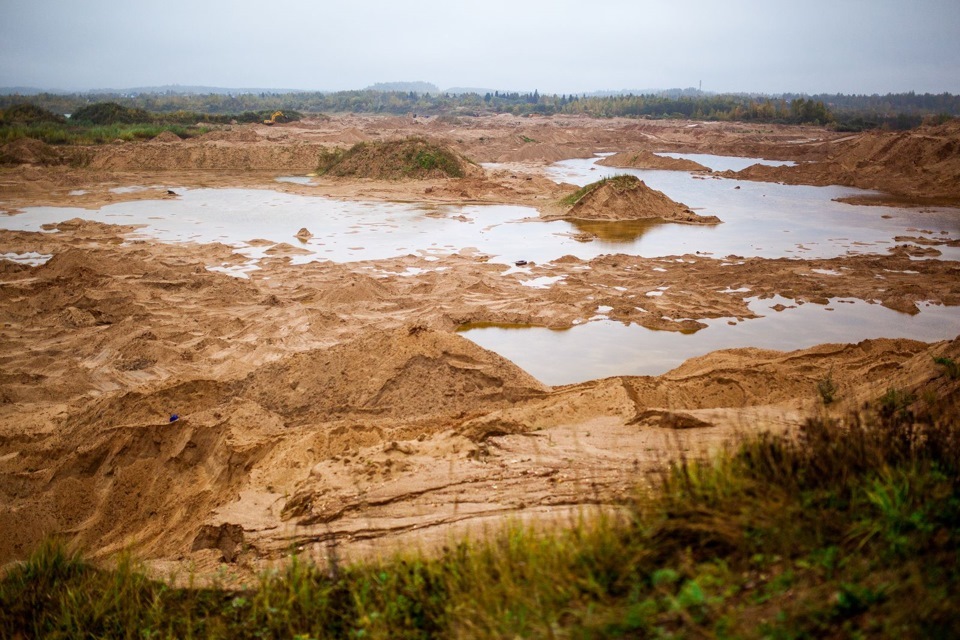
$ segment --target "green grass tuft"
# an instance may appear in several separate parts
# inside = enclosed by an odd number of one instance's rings
[[[360,177],[382,179],[418,179],[438,177],[459,178],[465,176],[467,161],[445,146],[439,145],[420,137],[410,137],[402,139],[381,142],[359,143],[347,150],[324,151],[319,158],[317,173],[323,175]]]
[[[817,391],[824,405],[828,405],[833,403],[839,390],[839,388],[833,379],[831,374],[828,374],[827,376],[817,381],[816,386]]]
[[[942,366],[949,379],[954,380],[960,379],[960,365],[954,360],[948,357],[934,357],[935,364]]]
[[[638,178],[632,175],[625,174],[621,174],[602,178],[581,188],[575,192],[561,199],[560,204],[568,207],[572,207],[589,195],[604,185],[610,185],[619,192],[624,192],[637,188],[641,182]]]

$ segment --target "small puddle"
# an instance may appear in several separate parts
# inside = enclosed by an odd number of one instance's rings
[[[303,185],[312,185],[313,183],[312,178],[308,176],[284,176],[275,178],[275,182],[296,184]]]
[[[718,172],[727,171],[739,171],[756,164],[771,166],[795,166],[796,162],[790,161],[771,160],[760,158],[739,157],[708,154],[658,152],[657,156],[691,160]]]
[[[38,266],[44,264],[53,257],[49,254],[43,254],[36,252],[28,252],[22,253],[8,252],[0,254],[0,260],[6,260],[20,264],[31,266]]]
[[[776,296],[768,299],[748,299],[750,310],[763,317],[736,322],[733,318],[704,320],[708,327],[691,334],[654,330],[607,320],[596,320],[565,330],[513,325],[464,325],[461,334],[480,346],[500,354],[548,385],[561,385],[620,375],[661,375],[690,359],[720,349],[751,347],[789,351],[826,343],[854,343],[867,338],[907,338],[926,341],[953,339],[960,333],[960,308],[921,303],[921,313],[912,316],[858,300],[834,299],[827,305],[806,304],[796,305],[791,299]],[[789,307],[779,312],[770,308],[778,304]]]
[[[135,186],[123,186],[109,189],[110,193],[119,194],[125,194],[136,193],[140,192],[145,191],[151,188],[159,188],[157,187]]]

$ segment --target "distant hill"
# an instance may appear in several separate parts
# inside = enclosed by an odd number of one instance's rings
[[[365,88],[364,90],[385,92],[412,92],[420,94],[439,94],[440,92],[437,86],[431,83],[420,81],[412,81],[410,82],[388,82],[376,83]]]

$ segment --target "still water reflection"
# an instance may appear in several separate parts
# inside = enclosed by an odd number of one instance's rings
[[[725,223],[706,226],[671,224],[655,221],[596,222],[540,221],[535,210],[516,206],[422,206],[384,202],[347,202],[327,198],[253,189],[177,189],[179,198],[115,203],[96,210],[62,207],[31,207],[16,216],[0,216],[0,228],[39,230],[41,225],[77,217],[111,223],[142,225],[140,234],[167,242],[225,242],[252,259],[260,258],[268,246],[251,240],[291,243],[306,251],[293,262],[328,260],[343,262],[386,258],[410,254],[438,256],[473,248],[503,264],[522,259],[544,263],[568,254],[587,260],[602,254],[617,253],[655,257],[700,252],[722,257],[728,255],[775,257],[831,257],[853,253],[886,253],[897,235],[926,235],[938,238],[960,238],[960,218],[955,209],[909,209],[856,206],[835,202],[831,199],[864,192],[842,187],[806,187],[709,178],[701,180],[687,172],[625,170],[594,166],[595,159],[558,162],[548,169],[553,179],[582,185],[606,175],[627,172],[637,175],[652,187],[706,215],[718,215]],[[945,259],[960,259],[960,248],[939,247]],[[303,243],[293,237],[304,226],[314,235]]]
[[[960,332],[960,308],[921,304],[921,314],[912,316],[858,300],[835,299],[825,306],[808,303],[777,312],[770,308],[779,303],[789,307],[796,303],[778,296],[770,299],[748,301],[751,310],[762,317],[733,324],[730,318],[707,320],[708,327],[693,334],[654,330],[607,320],[594,321],[566,330],[511,326],[479,326],[463,331],[463,335],[483,347],[499,353],[547,384],[559,385],[618,375],[660,375],[678,366],[688,359],[720,349],[751,347],[781,350],[801,349],[824,343],[849,343],[868,338],[901,337],[930,341],[955,338]]]

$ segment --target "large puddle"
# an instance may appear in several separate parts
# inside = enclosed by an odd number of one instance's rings
[[[657,221],[609,222],[538,221],[536,210],[514,206],[448,206],[430,207],[378,202],[348,202],[319,197],[253,189],[177,189],[178,198],[117,203],[94,210],[59,207],[32,207],[17,215],[0,217],[0,228],[40,231],[41,225],[78,217],[110,223],[142,225],[141,235],[167,242],[221,242],[233,246],[253,260],[263,256],[270,243],[290,243],[305,251],[294,262],[325,260],[344,262],[387,258],[410,254],[436,256],[473,248],[502,264],[522,260],[545,263],[568,254],[587,260],[602,254],[617,253],[654,257],[700,252],[710,255],[821,258],[856,253],[886,253],[898,236],[960,237],[960,218],[954,209],[910,209],[857,206],[834,202],[833,198],[868,193],[861,190],[839,187],[810,187],[707,178],[685,172],[628,170],[596,166],[596,158],[563,161],[548,168],[554,180],[582,185],[608,175],[631,172],[652,187],[706,215],[718,215],[725,224],[710,226],[669,224]],[[757,160],[692,154],[670,154],[699,160],[712,168],[752,163]],[[940,247],[944,259],[960,259],[960,248]],[[294,237],[302,227],[315,235],[304,242]],[[280,178],[303,183],[307,178]],[[585,233],[595,240],[583,242]]]
[[[688,359],[720,349],[755,347],[780,350],[801,349],[824,343],[854,343],[867,338],[908,338],[929,341],[952,339],[960,333],[960,314],[958,308],[921,304],[921,313],[913,316],[856,300],[834,299],[824,306],[809,303],[796,306],[791,300],[776,296],[769,299],[753,299],[749,301],[750,310],[763,317],[736,322],[733,318],[704,320],[708,327],[691,334],[653,330],[608,320],[597,320],[566,330],[514,326],[510,327],[487,326],[467,329],[463,334],[478,344],[507,358],[546,384],[560,385],[619,375],[660,375],[678,366]],[[781,311],[771,309],[777,303],[789,307]]]
[[[623,169],[595,165],[596,158],[561,161],[549,167],[549,175],[557,181],[582,186],[603,177],[626,173],[637,176],[650,186],[687,205],[700,214],[719,216],[724,223],[716,226],[693,226],[657,223],[579,223],[586,231],[597,233],[608,250],[646,256],[678,255],[700,251],[719,256],[733,255],[767,257],[821,258],[860,253],[886,253],[897,236],[960,237],[960,217],[956,209],[944,208],[913,209],[859,206],[836,202],[836,198],[873,193],[846,187],[814,187],[722,179],[676,171]],[[713,168],[756,163],[756,159],[728,158],[698,154],[669,154],[699,161]],[[960,248],[938,247],[943,259],[960,260]]]

